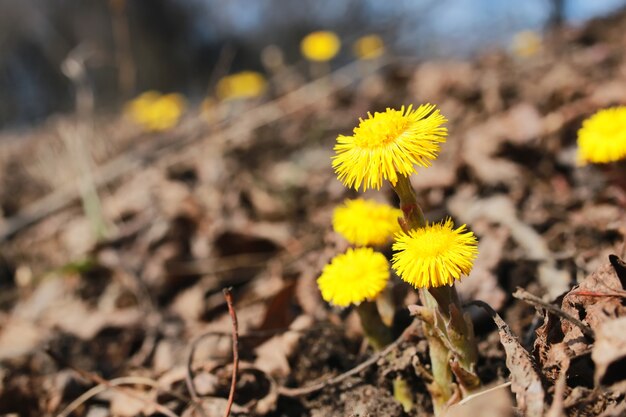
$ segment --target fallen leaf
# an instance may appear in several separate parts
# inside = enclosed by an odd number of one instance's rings
[[[511,373],[511,378],[512,382],[511,389],[515,393],[519,409],[528,417],[543,417],[545,394],[541,378],[535,364],[530,355],[521,345],[516,336],[514,336],[508,326],[502,319],[490,306],[483,302],[477,301],[475,304],[484,308],[490,313],[498,329],[501,343],[505,349],[506,357],[506,364]]]
[[[469,416],[492,417],[514,417],[513,406],[508,387],[496,385],[494,386],[486,386],[481,389],[482,392],[477,392],[471,395],[468,399],[453,405],[446,410],[445,417],[462,417]]]
[[[626,358],[626,317],[620,317],[620,318],[602,323],[597,330],[595,343],[593,344],[591,356],[596,366],[594,378],[596,386],[612,386],[612,389],[616,389],[623,390],[626,386],[626,376],[623,371],[624,363],[623,363]],[[619,385],[619,388],[613,385]]]

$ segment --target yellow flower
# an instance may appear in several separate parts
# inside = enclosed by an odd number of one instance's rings
[[[540,35],[533,31],[527,30],[518,33],[514,36],[511,47],[512,47],[513,53],[519,57],[524,58],[532,56],[536,54],[541,50],[542,46],[542,41]]]
[[[583,165],[589,163],[607,163],[617,161],[626,158],[626,106],[621,106],[598,111],[592,116],[584,121],[581,128],[578,132],[578,149],[577,158],[579,163]]]
[[[372,34],[372,35],[363,36],[356,41],[353,46],[353,51],[356,57],[363,60],[375,59],[381,56],[384,52],[384,43],[382,39],[377,35]]]
[[[309,34],[301,40],[300,48],[302,55],[309,60],[325,62],[330,60],[336,56],[340,49],[341,43],[338,37],[335,33],[328,31],[317,31]]]
[[[467,230],[465,225],[454,230],[452,221],[448,219],[443,222],[412,230],[408,234],[401,232],[396,235],[396,241],[393,246],[394,254],[392,260],[392,265],[394,269],[402,279],[417,288],[427,288],[453,284],[455,280],[460,280],[462,274],[467,275],[472,270],[473,262],[478,253],[477,241],[473,233]]]
[[[384,255],[369,248],[348,249],[345,254],[338,255],[328,264],[324,268],[322,273],[317,282],[324,300],[336,306],[346,307],[352,304],[358,304],[366,300],[373,300],[385,287],[389,277],[389,267],[388,262]]]
[[[360,246],[377,245],[381,245],[385,243],[396,233],[401,230],[397,219],[403,216],[402,211],[385,204],[378,203],[372,200],[358,199],[353,200],[346,200],[343,205],[339,206],[334,210],[333,219],[333,224],[334,230],[343,236],[352,244]]]
[[[124,112],[136,123],[146,130],[155,132],[168,130],[177,124],[185,109],[186,105],[186,100],[181,94],[170,94],[164,95],[155,91],[149,91],[142,94],[127,104]]]
[[[257,97],[263,94],[267,88],[267,82],[264,76],[260,73],[253,71],[242,71],[237,73],[226,76],[219,80],[216,87],[216,96],[221,100],[233,100],[251,98]]]
[[[388,108],[384,113],[368,113],[368,119],[360,119],[360,125],[353,130],[353,136],[339,135],[334,149],[336,154],[332,159],[332,165],[338,177],[346,186],[358,189],[362,185],[363,190],[370,188],[380,189],[384,179],[389,180],[395,186],[399,175],[408,176],[415,171],[415,166],[429,166],[431,161],[437,157],[440,142],[444,142],[448,130],[442,126],[447,120],[434,105],[426,104],[415,109],[411,106],[397,110]]]

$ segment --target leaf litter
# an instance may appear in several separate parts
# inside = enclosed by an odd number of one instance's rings
[[[481,255],[471,276],[459,288],[464,300],[482,299],[501,314],[495,325],[490,316],[471,309],[483,356],[477,370],[485,386],[496,387],[449,411],[475,414],[489,408],[532,416],[616,416],[624,414],[625,307],[624,238],[626,219],[623,190],[613,176],[596,167],[576,167],[574,155],[576,133],[582,119],[598,109],[623,102],[623,28],[625,13],[573,29],[567,27],[547,38],[541,55],[523,61],[495,50],[467,61],[413,63],[393,62],[362,82],[352,66],[338,74],[341,85],[318,81],[286,99],[256,107],[244,103],[237,119],[223,118],[210,125],[192,114],[175,130],[161,135],[139,135],[122,118],[100,122],[102,136],[112,138],[106,150],[91,143],[104,214],[112,234],[97,244],[91,238],[88,221],[74,201],[68,161],[43,159],[61,139],[53,122],[34,129],[19,143],[1,147],[0,169],[10,180],[0,195],[1,206],[12,208],[0,221],[2,240],[0,290],[0,413],[27,416],[58,415],[72,406],[72,415],[218,415],[227,407],[232,367],[231,322],[221,289],[232,286],[239,325],[240,370],[231,415],[307,416],[428,415],[433,411],[424,385],[428,382],[427,348],[418,329],[405,337],[383,358],[365,350],[351,314],[324,306],[314,283],[324,263],[347,246],[330,229],[330,212],[349,195],[335,179],[329,162],[333,141],[367,111],[416,102],[436,102],[449,119],[450,137],[435,165],[412,179],[430,220],[450,215],[471,226],[481,241]],[[392,386],[399,379],[405,381],[413,397],[407,412],[392,396]],[[194,339],[211,333],[197,344],[191,363],[197,399],[186,388],[186,361]],[[399,305],[415,304],[415,295],[395,279],[390,290]],[[518,286],[552,306],[549,310],[511,297]],[[411,320],[407,310],[399,307],[394,324],[398,338]],[[555,307],[592,329],[592,337],[566,318],[553,314]],[[291,396],[284,392],[318,383],[324,386],[305,395]],[[391,199],[392,191],[384,189],[376,196]],[[101,385],[91,398],[80,397]],[[54,197],[40,201],[42,191]],[[341,382],[324,385],[332,377]],[[53,351],[62,361],[45,354]]]

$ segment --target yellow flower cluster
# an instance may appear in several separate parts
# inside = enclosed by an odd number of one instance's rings
[[[447,120],[433,105],[427,104],[416,108],[402,106],[400,110],[388,109],[384,112],[369,113],[367,119],[360,119],[360,125],[354,129],[352,136],[339,135],[334,149],[336,153],[332,160],[332,165],[339,179],[348,187],[353,187],[358,190],[361,185],[364,191],[369,188],[380,189],[385,179],[395,186],[399,175],[408,176],[414,172],[416,166],[428,167],[431,161],[437,157],[440,142],[444,142],[448,131],[443,125]]]
[[[317,31],[309,34],[302,39],[300,46],[301,52],[304,57],[311,61],[324,62],[329,61],[337,55],[341,47],[341,42],[339,38],[335,33],[328,31]]]
[[[584,121],[581,128],[578,132],[578,150],[577,159],[580,164],[595,163],[608,163],[618,161],[626,158],[626,106],[620,106],[599,111],[592,116]]]
[[[267,90],[267,82],[264,76],[260,73],[253,71],[242,71],[224,77],[218,81],[216,88],[216,94],[218,98],[223,101],[251,98],[260,96]]]
[[[386,286],[389,276],[389,266],[386,257],[370,248],[349,249],[345,254],[337,255],[329,264],[325,266],[322,273],[317,282],[324,300],[339,307],[346,307],[352,304],[358,304],[367,300],[373,300]]]
[[[440,143],[445,141],[447,130],[443,125],[447,120],[433,105],[427,104],[414,109],[411,105],[397,110],[388,108],[384,113],[368,114],[368,119],[361,119],[352,136],[339,135],[334,149],[336,153],[332,160],[332,165],[338,178],[347,186],[357,189],[380,188],[385,179],[395,186],[400,176],[409,177],[418,166],[427,167],[438,154]],[[473,233],[467,230],[465,225],[455,229],[451,219],[440,223],[432,224],[405,232],[399,231],[395,234],[394,252],[392,266],[402,279],[416,287],[427,288],[451,285],[463,275],[469,275],[478,252],[476,239]],[[371,213],[379,209],[364,200],[355,200],[346,203],[335,211],[333,222],[335,229],[354,244],[378,244],[393,227],[391,217],[398,218],[402,211],[389,208],[378,218]],[[335,275],[337,282],[332,285],[336,294],[343,290],[354,298],[355,292],[363,286],[355,286],[354,282],[340,279]],[[357,263],[350,267],[359,273],[363,270]]]
[[[386,244],[394,234],[400,231],[400,227],[398,222],[398,218],[403,216],[402,211],[387,205],[364,199],[357,199],[353,200],[346,200],[343,205],[339,206],[334,210],[333,217],[333,226],[335,231],[345,237],[351,244],[359,246],[374,246]]]
[[[175,126],[179,121],[186,107],[186,100],[181,94],[168,94],[164,95],[155,91],[149,91],[142,94],[127,104],[125,108],[125,113],[128,117],[147,131],[157,132],[167,130]]]
[[[455,280],[460,280],[462,274],[467,275],[472,270],[473,261],[478,254],[477,241],[473,233],[466,230],[465,224],[454,230],[452,220],[448,219],[443,222],[412,230],[407,233],[402,232],[396,235],[396,241],[393,245],[393,250],[397,252],[393,256],[393,268],[403,280],[418,288],[427,288],[453,284]]]

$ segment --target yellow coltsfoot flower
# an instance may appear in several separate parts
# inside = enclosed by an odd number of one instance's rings
[[[578,132],[578,151],[577,156],[578,162],[582,165],[589,163],[608,163],[617,161],[626,158],[626,106],[621,106],[598,111],[592,116],[584,121],[581,128]]]
[[[186,105],[186,101],[183,95],[173,93],[163,95],[156,91],[149,91],[142,94],[127,104],[124,112],[137,124],[141,126],[144,130],[152,132],[159,132],[167,130],[177,125],[184,112]]]
[[[427,288],[451,285],[463,275],[467,275],[471,271],[474,260],[478,254],[477,241],[473,233],[467,230],[465,225],[453,230],[453,221],[448,219],[443,222],[412,230],[407,233],[401,232],[396,235],[396,241],[393,245],[394,254],[392,261],[392,267],[402,279],[417,288]]]
[[[352,136],[339,135],[334,149],[336,154],[332,159],[332,165],[338,177],[346,186],[358,189],[362,186],[363,190],[370,188],[380,189],[384,180],[389,180],[393,186],[398,182],[398,174],[408,176],[414,172],[417,166],[429,166],[431,161],[437,157],[440,143],[444,142],[448,131],[443,125],[447,120],[434,105],[426,104],[414,109],[411,105],[397,110],[388,108],[385,112],[368,113],[368,119],[360,119],[360,125],[354,129]]]
[[[355,56],[359,59],[364,60],[369,60],[379,58],[383,54],[385,50],[384,43],[381,37],[377,35],[374,34],[361,37],[354,43],[353,48],[353,52]]]
[[[309,34],[301,40],[300,48],[302,55],[310,61],[325,62],[329,61],[337,55],[341,47],[341,42],[338,36],[334,33],[330,31],[317,31]]]
[[[252,98],[258,97],[264,94],[267,89],[267,81],[263,74],[253,71],[242,71],[237,73],[231,74],[224,77],[219,80],[216,86],[216,95],[220,100],[225,101]]]
[[[511,47],[514,54],[521,58],[527,58],[535,55],[542,50],[542,41],[541,37],[536,31],[526,30],[517,33],[513,38]]]
[[[360,199],[346,200],[344,204],[335,208],[333,215],[333,227],[336,232],[340,234],[353,245],[361,246],[382,245],[389,241],[394,234],[400,231],[400,227],[398,222],[398,218],[403,216],[402,211],[385,204],[359,198]]]
[[[367,300],[373,300],[385,287],[389,278],[389,264],[384,255],[369,248],[358,248],[356,249],[349,249],[346,253],[338,255],[328,264],[324,268],[317,282],[324,300],[339,307],[346,307],[352,304],[358,304]]]

